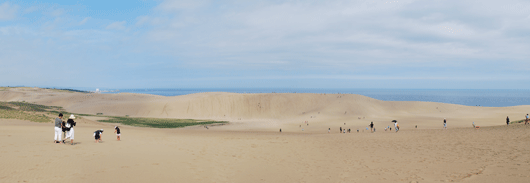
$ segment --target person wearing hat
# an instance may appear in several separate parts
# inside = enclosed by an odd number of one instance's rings
[[[99,129],[101,130],[98,130],[94,132],[95,142],[98,143],[101,141],[101,137],[104,130],[103,129]]]
[[[118,141],[122,140],[120,139],[121,135],[121,132],[119,127],[117,126],[115,126],[115,132],[113,133],[116,133],[117,139]]]
[[[73,128],[76,124],[75,120],[74,122],[75,117],[72,113],[68,120],[65,126],[66,130],[66,135],[65,140],[69,138],[71,141],[71,145],[73,145],[74,135],[74,130]]]
[[[55,132],[54,143],[60,143],[62,138],[62,129],[63,125],[62,124],[63,120],[62,122],[63,115],[61,112],[58,117],[55,120],[55,126],[54,128]]]

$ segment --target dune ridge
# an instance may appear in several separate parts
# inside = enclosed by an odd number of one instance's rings
[[[20,101],[33,102],[45,105],[60,106],[71,112],[92,114],[101,113],[118,116],[172,118],[209,119],[239,122],[252,121],[271,121],[275,123],[274,127],[308,121],[317,124],[328,123],[332,121],[336,123],[353,123],[364,124],[370,121],[388,122],[395,118],[400,121],[402,125],[420,125],[424,127],[430,127],[439,126],[440,121],[444,118],[450,119],[451,125],[456,126],[468,127],[473,121],[485,126],[502,125],[506,116],[513,116],[512,120],[521,119],[530,110],[530,106],[498,107],[480,107],[428,102],[382,101],[364,96],[353,94],[268,93],[264,94],[242,94],[217,92],[168,97],[144,94],[123,93],[117,94],[103,94],[66,92],[35,88],[15,88],[0,92],[0,101]]]

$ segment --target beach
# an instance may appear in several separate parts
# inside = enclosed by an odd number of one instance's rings
[[[122,126],[122,141],[117,141],[113,133],[115,124],[97,122],[95,117],[83,117],[77,120],[75,145],[53,143],[53,123],[40,123],[11,119],[0,119],[0,161],[4,165],[0,170],[0,182],[56,182],[60,181],[85,182],[320,182],[530,182],[529,125],[519,124],[506,125],[505,119],[508,115],[514,121],[523,119],[530,106],[500,107],[477,107],[427,102],[386,102],[358,95],[336,94],[261,94],[207,93],[168,97],[140,94],[101,94],[68,92],[35,88],[16,88],[0,91],[0,101],[18,101],[63,107],[66,111],[87,114],[101,113],[118,116],[221,120],[230,122],[226,125],[212,126],[208,129],[198,126],[173,129],[164,129]],[[94,143],[93,131],[104,128],[103,143]],[[383,130],[388,126],[393,127],[391,120],[397,120],[401,128],[399,132]],[[371,133],[365,129],[372,120],[377,132]],[[448,130],[442,130],[444,117],[448,119]],[[339,133],[339,127],[351,129],[351,133]],[[472,122],[482,127],[478,129],[472,128]]]

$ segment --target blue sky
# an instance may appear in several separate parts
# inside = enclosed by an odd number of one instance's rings
[[[280,1],[276,0],[250,1],[233,0],[221,1],[195,0],[191,1],[169,0],[154,0],[102,1],[96,0],[32,1],[0,0],[0,85],[123,88],[206,88],[235,87],[340,88],[409,88],[434,89],[530,89],[530,2],[520,0],[490,1],[402,0],[398,1],[376,0]]]

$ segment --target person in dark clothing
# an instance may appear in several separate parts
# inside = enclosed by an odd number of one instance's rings
[[[117,139],[119,142],[121,139],[121,132],[119,127],[117,126],[115,126],[115,132],[113,133],[116,133]],[[281,128],[280,131],[281,133]]]
[[[506,123],[508,126],[510,121],[508,115],[506,119]]]
[[[374,132],[374,125],[372,121],[370,125],[371,131],[372,132]]]
[[[342,127],[340,127],[340,133],[342,133]]]
[[[66,129],[68,129],[64,126],[66,125],[65,121],[62,121],[61,126],[62,126],[61,129],[62,127],[63,136],[66,137]],[[62,143],[64,144],[65,142],[63,139]]]
[[[73,144],[74,136],[74,128],[72,127],[76,126],[76,122],[74,121],[75,117],[73,114],[72,114],[67,121],[65,126],[66,130],[66,135],[65,140],[69,138],[71,142],[71,145],[75,145]]]
[[[94,132],[95,142],[98,143],[102,140],[101,137],[104,130],[103,129],[99,129],[101,130],[98,130]]]

